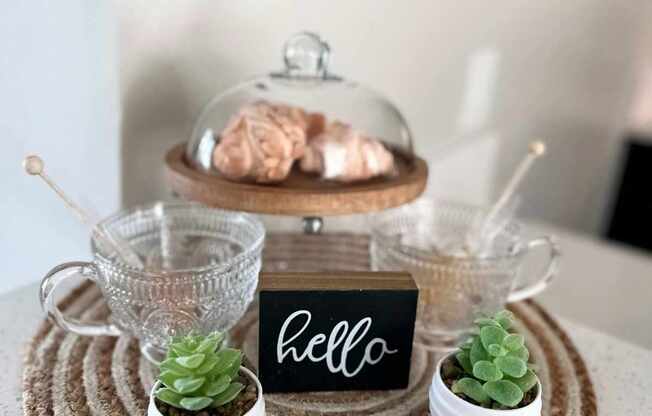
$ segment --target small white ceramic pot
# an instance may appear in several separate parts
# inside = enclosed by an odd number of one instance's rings
[[[460,398],[456,395],[446,386],[441,377],[441,367],[443,362],[453,355],[452,353],[447,355],[438,362],[429,393],[429,404],[431,416],[456,416],[460,415],[469,416],[541,416],[542,405],[541,390],[540,382],[537,386],[538,393],[534,401],[525,407],[515,409],[505,410],[486,409],[468,402]]]
[[[254,381],[257,389],[257,400],[251,409],[246,412],[244,416],[265,416],[265,405],[262,387],[256,375],[248,369],[244,367],[240,367],[240,373]],[[157,381],[151,390],[147,415],[150,416],[163,416],[156,406],[154,398],[154,392],[160,387],[160,381]]]

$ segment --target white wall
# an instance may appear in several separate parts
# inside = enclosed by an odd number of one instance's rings
[[[305,29],[316,31],[329,41],[333,51],[332,70],[383,90],[403,110],[416,135],[418,151],[432,162],[431,192],[483,203],[494,196],[533,138],[544,137],[550,146],[547,159],[537,166],[524,187],[522,214],[587,232],[598,233],[607,205],[621,138],[624,131],[638,62],[643,48],[641,32],[652,16],[648,0],[616,1],[588,0],[525,2],[518,0],[503,0],[499,2],[414,0],[406,2],[384,1],[217,1],[166,2],[155,7],[145,0],[114,0],[120,16],[122,94],[124,107],[123,142],[124,196],[128,204],[166,195],[160,162],[166,149],[188,138],[195,116],[212,95],[249,76],[281,67],[280,48],[290,34]]]
[[[93,206],[104,216],[119,208],[119,114],[118,85],[114,47],[115,29],[106,4],[101,1],[74,0],[62,2],[42,0],[2,1],[0,18],[0,163],[0,292],[38,280],[52,267],[64,261],[89,259],[88,233],[39,180],[25,175],[21,166],[22,159],[29,153],[39,153],[46,162],[46,169],[71,195],[84,204]]]

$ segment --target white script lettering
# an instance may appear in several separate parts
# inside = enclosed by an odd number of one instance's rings
[[[350,372],[347,361],[348,355],[363,339],[372,325],[371,317],[365,317],[349,330],[349,325],[347,321],[341,321],[336,324],[328,337],[320,332],[311,338],[304,352],[300,355],[296,347],[288,346],[299,337],[308,327],[312,317],[310,312],[306,310],[299,310],[288,316],[281,328],[277,342],[277,360],[280,365],[289,354],[295,362],[300,362],[307,358],[313,362],[326,361],[327,368],[333,373],[341,372],[346,377],[353,377],[359,373],[366,364],[373,365],[379,363],[385,354],[394,354],[398,350],[390,350],[385,340],[381,338],[373,338],[366,346],[363,358],[354,370]],[[303,325],[295,334],[286,339],[286,332],[291,322],[302,316],[306,319]],[[327,340],[325,354],[316,357],[314,350],[315,346],[322,344]],[[334,361],[333,352],[343,343],[339,364]],[[372,357],[372,350],[375,345],[380,345],[380,350],[376,358]]]

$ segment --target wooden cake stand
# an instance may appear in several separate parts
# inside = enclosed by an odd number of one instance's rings
[[[286,180],[279,184],[271,184],[241,183],[228,180],[220,176],[208,174],[192,168],[185,159],[185,143],[174,147],[166,154],[166,179],[172,190],[185,199],[200,202],[207,205],[226,209],[266,214],[297,216],[305,217],[342,215],[377,211],[398,206],[412,201],[424,191],[428,174],[427,163],[418,157],[409,160],[395,152],[395,158],[398,174],[390,178],[375,178],[367,181],[345,184],[323,180],[315,176],[306,174],[294,169]]]

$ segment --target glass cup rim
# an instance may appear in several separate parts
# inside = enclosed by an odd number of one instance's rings
[[[380,246],[387,251],[406,260],[432,266],[446,266],[451,261],[455,261],[455,267],[477,267],[481,265],[488,265],[508,261],[513,261],[525,254],[527,245],[516,233],[522,229],[522,223],[516,220],[510,220],[503,229],[510,230],[516,230],[509,233],[519,238],[503,253],[480,257],[467,257],[451,255],[431,256],[422,256],[426,251],[415,246],[405,246],[414,250],[414,254],[408,253],[401,249],[401,245],[389,242],[393,240],[389,237],[396,234],[390,234],[382,232],[383,226],[387,221],[381,221],[391,216],[404,215],[410,207],[425,206],[433,209],[437,207],[448,209],[458,209],[476,213],[482,210],[481,206],[452,201],[428,198],[420,198],[413,203],[376,214],[371,219],[370,233],[372,242]]]
[[[522,244],[518,243],[514,245],[514,249],[508,254],[497,256],[475,257],[466,257],[450,255],[446,256],[428,257],[415,255],[402,251],[395,246],[381,243],[378,239],[374,239],[373,243],[381,246],[383,250],[404,260],[416,264],[421,268],[440,267],[453,267],[457,269],[482,269],[480,268],[490,269],[494,267],[498,267],[500,263],[517,261],[525,252]]]
[[[112,259],[101,249],[94,231],[91,236],[91,249],[94,257],[100,261],[127,272],[126,275],[132,278],[145,277],[158,277],[186,279],[190,275],[198,275],[209,272],[213,273],[226,270],[244,261],[261,250],[265,239],[265,229],[261,220],[252,214],[239,211],[232,211],[206,206],[196,202],[188,201],[155,201],[122,209],[101,220],[96,226],[105,227],[113,222],[139,211],[146,211],[154,209],[159,204],[166,208],[198,208],[213,211],[217,211],[224,215],[242,219],[254,227],[255,231],[255,237],[254,241],[246,245],[242,252],[226,261],[216,265],[208,265],[191,268],[187,268],[159,271],[149,271],[132,266],[119,259]]]

